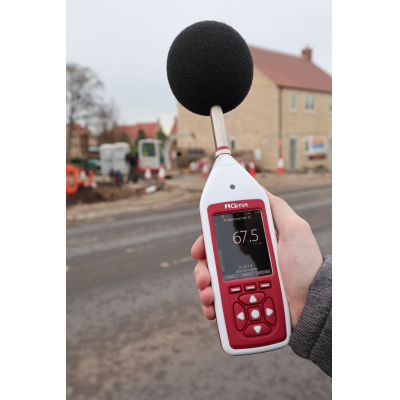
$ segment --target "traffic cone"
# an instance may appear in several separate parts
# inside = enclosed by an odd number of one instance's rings
[[[158,181],[164,181],[165,179],[165,168],[163,164],[161,164],[161,165],[158,172]]]
[[[143,193],[148,194],[156,192],[158,189],[159,188],[155,185],[150,185],[152,186],[149,186],[143,190]]]
[[[254,165],[253,159],[250,159],[249,164],[249,171],[248,171],[253,178],[255,178],[256,174],[255,163]]]
[[[245,163],[242,157],[240,160],[240,164],[245,170],[246,168]]]
[[[283,155],[281,154],[278,160],[277,169],[277,174],[283,174],[284,172],[284,162]]]
[[[208,162],[206,162],[203,164],[202,171],[202,176],[204,177],[208,177],[209,171]]]
[[[149,165],[146,165],[145,170],[144,179],[147,180],[151,180],[152,178],[151,171]]]
[[[84,167],[81,167],[79,174],[79,176],[80,180],[79,185],[84,186],[86,186],[85,182],[86,180],[86,173]]]
[[[92,187],[93,185],[93,177],[94,173],[92,169],[90,169],[89,172],[88,187]]]

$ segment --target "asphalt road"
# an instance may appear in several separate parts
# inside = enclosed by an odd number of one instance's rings
[[[197,204],[110,221],[67,227],[67,399],[125,400],[194,399],[222,400],[291,399],[331,399],[331,380],[314,364],[295,355],[289,347],[273,352],[248,356],[232,357],[225,354],[220,345],[215,321],[207,321],[203,316],[193,276],[194,261],[190,256],[191,245],[201,233]],[[301,217],[309,221],[323,254],[332,254],[331,213],[331,187],[324,187],[289,193],[282,195]]]

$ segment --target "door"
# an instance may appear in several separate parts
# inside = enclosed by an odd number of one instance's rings
[[[297,138],[293,137],[291,138],[290,139],[290,170],[292,171],[296,170],[296,154],[297,142]]]
[[[144,170],[147,164],[151,170],[158,170],[160,166],[160,151],[159,146],[160,140],[152,139],[141,139],[138,146],[139,154],[140,169]]]

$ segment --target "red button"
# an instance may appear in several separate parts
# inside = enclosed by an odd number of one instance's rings
[[[230,293],[232,294],[236,293],[240,293],[241,291],[241,287],[232,287],[234,288],[230,288]]]
[[[257,336],[269,333],[271,331],[271,327],[264,323],[257,323],[255,324],[249,325],[245,331],[244,330],[244,335],[249,336]]]
[[[251,285],[245,286],[245,291],[249,291],[256,290],[256,285],[254,284],[255,285]]]
[[[272,325],[275,325],[276,321],[276,315],[273,302],[271,298],[267,298],[266,302],[264,304],[264,309],[266,321]]]
[[[246,305],[250,305],[257,304],[263,301],[265,297],[265,294],[263,293],[258,292],[256,293],[248,294],[244,294],[239,297],[239,300],[245,304]]]
[[[261,319],[261,311],[260,307],[253,307],[248,310],[249,318],[250,321],[256,321]]]
[[[239,303],[235,303],[234,306],[234,317],[236,326],[239,331],[243,329],[246,324],[246,318],[245,311],[244,307],[240,304]]]
[[[259,288],[262,289],[266,289],[271,287],[271,286],[270,282],[262,282],[264,283],[259,283]]]

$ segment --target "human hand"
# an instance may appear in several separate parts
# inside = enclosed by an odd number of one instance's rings
[[[295,328],[307,300],[310,286],[323,262],[322,256],[309,224],[297,215],[289,205],[282,199],[273,195],[263,188],[267,194],[270,204],[276,232],[278,245],[277,247],[280,270],[289,305],[292,331]],[[215,320],[214,295],[211,285],[211,279],[206,259],[203,236],[200,236],[193,245],[191,252],[193,258],[199,261],[194,270],[194,274],[205,317],[210,320]]]

